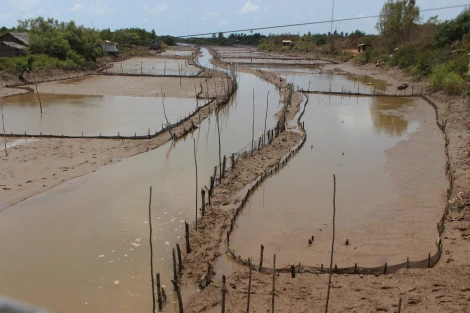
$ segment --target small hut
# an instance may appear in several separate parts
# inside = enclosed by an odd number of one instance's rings
[[[119,53],[118,48],[118,44],[113,42],[108,41],[110,40],[106,40],[102,42],[102,48],[103,52],[109,53],[112,54],[117,54]]]
[[[366,43],[358,45],[358,51],[359,53],[364,52],[371,48],[372,46],[371,44],[367,44]]]
[[[23,31],[23,33],[19,32],[10,32],[0,36],[0,57],[13,57],[26,54],[26,50],[29,45],[29,35]]]

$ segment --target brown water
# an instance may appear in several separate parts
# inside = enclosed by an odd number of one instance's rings
[[[52,94],[41,94],[41,100],[43,108],[43,114],[41,115],[37,97],[35,93],[30,93],[3,98],[6,133],[35,134],[73,135],[78,136],[82,134],[87,135],[118,135],[131,136],[135,134],[140,135],[147,135],[149,130],[154,133],[162,128],[162,124],[166,124],[162,106],[160,101],[150,97],[95,96]],[[165,98],[166,114],[171,124],[193,112],[196,108],[196,100],[185,98]],[[200,100],[199,105],[204,104]]]
[[[121,73],[130,74],[163,75],[177,75],[192,76],[197,74],[202,70],[193,65],[189,65],[187,60],[164,59],[156,58],[135,57],[124,61],[113,63],[113,67],[106,70],[107,73],[112,73],[121,74]]]
[[[442,137],[433,121],[434,115],[432,107],[423,101],[417,104],[408,99],[352,97],[346,98],[311,95],[303,118],[307,132],[307,142],[298,155],[277,175],[267,180],[253,196],[244,210],[231,237],[230,248],[240,255],[258,262],[261,243],[265,246],[266,266],[271,265],[273,253],[277,254],[277,266],[283,267],[291,263],[313,266],[328,264],[331,251],[332,221],[333,173],[337,177],[336,202],[336,234],[335,263],[339,266],[377,266],[404,262],[408,256],[412,260],[426,259],[429,252],[435,253],[436,223],[441,217],[444,204],[442,195],[447,185],[443,170],[445,162]],[[410,122],[403,118],[396,110],[414,106],[415,116]],[[231,264],[221,260],[218,267],[230,268]],[[312,236],[316,236],[313,245],[309,246],[307,241]],[[350,246],[345,245],[346,238],[352,242]]]
[[[0,294],[21,300],[59,312],[147,312],[151,310],[151,296],[148,235],[148,209],[149,187],[153,185],[153,240],[155,271],[162,273],[162,279],[172,302],[171,273],[171,251],[180,237],[184,236],[183,221],[194,222],[195,206],[195,175],[192,137],[196,138],[199,176],[199,188],[208,183],[214,167],[218,162],[218,141],[215,118],[211,116],[201,123],[197,131],[174,144],[169,143],[155,150],[132,157],[115,164],[100,168],[96,172],[68,182],[0,212]],[[241,73],[239,87],[231,102],[222,108],[219,114],[222,146],[222,153],[227,155],[242,148],[251,141],[252,105],[252,92],[255,87],[255,137],[259,137],[263,130],[266,104],[266,93],[270,91],[268,118],[268,127],[273,127],[276,121],[273,117],[279,106],[279,95],[273,86],[251,75]],[[185,291],[195,292],[195,287],[189,286]]]

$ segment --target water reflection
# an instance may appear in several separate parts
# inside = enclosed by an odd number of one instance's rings
[[[408,128],[408,121],[402,118],[402,114],[398,110],[402,108],[411,108],[413,102],[411,99],[387,97],[376,97],[371,100],[370,111],[371,119],[373,124],[379,132],[385,132],[389,136],[401,136]]]
[[[33,92],[4,98],[4,111],[6,132],[35,134],[76,135],[74,136],[85,135],[115,135],[119,134],[128,136],[148,134],[149,128],[152,133],[161,129],[166,122],[163,112],[163,108],[160,102],[151,97],[96,96],[80,95],[46,94],[40,94],[44,113],[40,114],[37,96]],[[165,98],[166,110],[169,121],[173,123],[193,112],[196,108],[196,100],[187,98]],[[200,105],[204,105],[204,101],[199,101]]]

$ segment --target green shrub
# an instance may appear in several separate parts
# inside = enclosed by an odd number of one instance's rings
[[[461,94],[464,90],[465,86],[465,82],[461,75],[455,72],[449,72],[444,78],[443,83],[442,81],[443,88],[448,94],[452,94],[457,95]]]
[[[392,59],[391,57],[390,63],[391,65],[395,65],[405,69],[417,63],[417,50],[415,46],[411,45],[407,45],[400,48],[394,53]]]

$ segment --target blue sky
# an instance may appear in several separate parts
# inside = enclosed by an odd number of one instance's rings
[[[113,29],[119,28],[134,27],[144,28],[149,30],[154,29],[158,35],[168,34],[177,36],[196,33],[217,32],[227,30],[242,29],[285,24],[320,21],[331,19],[332,0],[227,0],[223,1],[209,0],[135,0],[131,1],[109,0],[2,0],[3,5],[0,14],[0,26],[16,26],[17,20],[30,18],[39,16],[52,17],[61,21],[75,20],[78,24],[101,29],[109,27]],[[335,0],[335,19],[375,15],[379,14],[385,0]],[[340,32],[351,32],[357,28],[371,34],[377,32],[374,28],[377,19],[368,19],[335,23],[333,28]],[[330,24],[315,25],[271,30],[263,33],[289,32],[293,33],[316,32],[329,32]],[[417,0],[417,4],[423,9],[464,4],[470,4],[470,0]],[[443,20],[456,17],[463,9],[452,9],[443,11],[422,13],[426,20],[429,16],[438,15]]]

